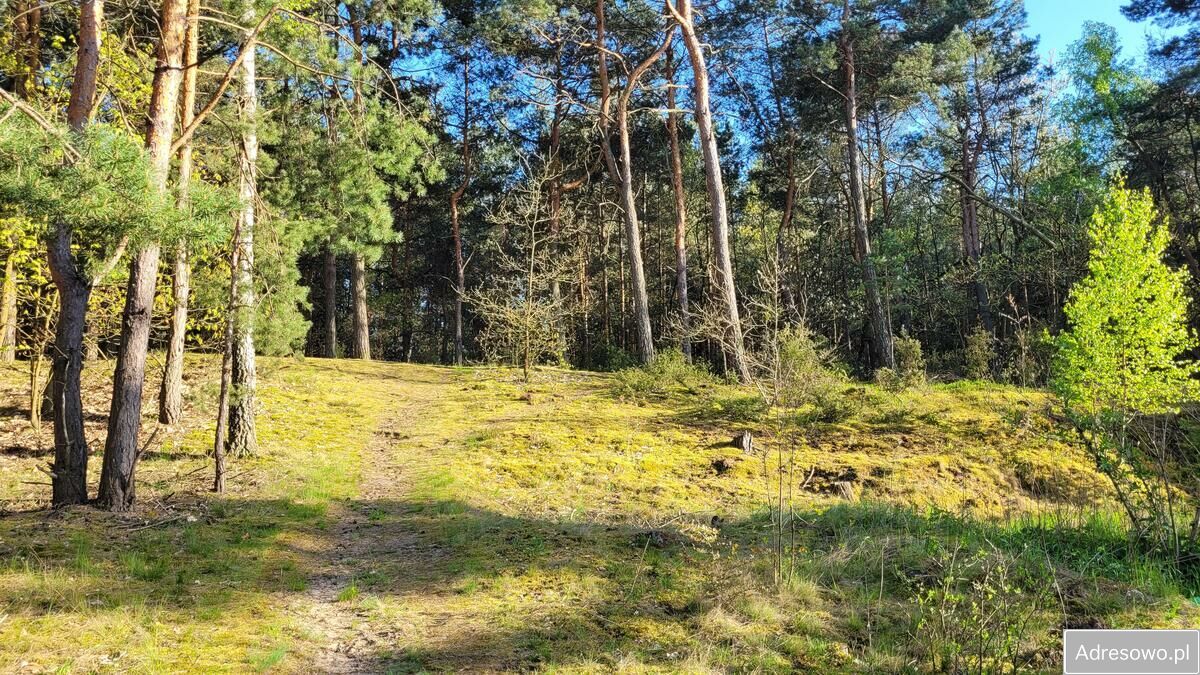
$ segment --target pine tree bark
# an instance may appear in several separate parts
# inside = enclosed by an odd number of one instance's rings
[[[182,380],[190,289],[191,271],[187,241],[179,241],[175,248],[172,290],[173,308],[164,369],[159,398],[159,421],[164,424],[175,424],[182,418]],[[185,68],[181,91],[181,127],[186,128],[194,118],[198,61],[199,21],[199,0],[188,0],[188,22],[184,48]],[[190,138],[179,151],[179,169],[177,197],[180,208],[186,211],[190,202],[190,185],[193,168],[193,148]]]
[[[336,317],[337,303],[337,257],[331,245],[327,245],[324,252],[323,261],[324,310],[324,322],[325,334],[324,355],[328,358],[337,358],[337,321]]]
[[[600,88],[600,125],[602,132],[601,145],[608,171],[618,190],[625,229],[637,351],[640,361],[647,364],[655,358],[655,349],[649,313],[649,306],[642,251],[641,230],[633,186],[632,165],[628,116],[629,100],[641,76],[659,59],[669,46],[673,35],[673,28],[669,29],[662,45],[628,75],[625,86],[618,98],[616,116],[620,159],[619,163],[611,148],[611,101],[612,93],[607,64],[604,0],[596,0],[598,59],[598,76]]]
[[[353,356],[358,359],[365,360],[371,360],[370,336],[366,286],[366,271],[365,256],[361,253],[355,253],[352,257],[352,270],[351,281],[353,301]]]
[[[874,345],[874,356],[880,367],[894,368],[895,364],[891,333],[881,299],[877,274],[874,263],[866,217],[866,205],[861,178],[858,142],[858,119],[854,43],[849,33],[850,11],[850,0],[844,0],[841,33],[838,39],[844,79],[843,109],[847,138],[847,165],[851,200],[850,209],[854,227],[855,251],[860,266],[866,293],[868,317]]]
[[[560,42],[555,52],[552,115],[549,137],[549,164],[552,171],[548,187],[548,211],[550,242],[551,247],[558,248],[561,229],[561,220],[562,200],[564,192],[563,177],[563,169],[561,159],[561,128],[565,115],[565,94],[562,69],[563,43]],[[563,296],[560,281],[556,275],[551,280],[551,298],[554,306],[559,307]]]
[[[678,123],[679,115],[677,111],[675,89],[675,63],[668,61],[668,75],[667,102],[668,112],[666,125],[670,149],[675,222],[674,241],[676,264],[676,295],[679,305],[682,334],[681,350],[690,362],[692,353],[688,290],[688,263],[686,243],[686,226],[687,222],[686,197],[683,179],[682,155],[679,140]]]
[[[21,99],[29,99],[36,89],[37,75],[41,66],[41,40],[42,6],[40,0],[33,0],[29,3],[19,2],[15,5],[16,14],[13,24],[16,41],[15,45],[19,58],[17,62],[18,70],[12,77],[14,93]]]
[[[994,327],[987,288],[981,276],[982,246],[978,220],[977,204],[973,194],[977,181],[977,167],[983,139],[982,132],[973,148],[968,135],[964,129],[962,141],[962,149],[963,183],[960,187],[961,217],[963,248],[963,255],[970,268],[972,279],[970,286],[975,299],[977,317],[982,328],[991,334]]]
[[[231,392],[229,403],[229,433],[226,447],[227,453],[235,457],[251,456],[257,453],[256,418],[256,392],[257,382],[254,340],[254,327],[256,303],[253,275],[257,188],[257,159],[258,153],[257,116],[256,44],[253,40],[246,46],[247,52],[242,62],[240,116],[243,127],[239,177],[239,194],[242,206],[237,236],[234,245],[237,250],[235,275],[236,283],[236,305],[230,309],[234,319]],[[249,25],[255,21],[254,5],[248,2],[242,18],[244,24]]]
[[[155,242],[143,246],[131,263],[126,301],[122,319],[122,337],[116,365],[98,502],[101,508],[124,512],[132,506],[135,496],[134,476],[139,454],[139,437],[145,368],[159,257],[159,245]],[[158,48],[157,63],[152,89],[146,142],[155,188],[162,192],[167,191],[172,139],[176,122],[180,82],[183,68],[183,47],[187,8],[186,0],[163,0],[160,22],[162,34]]]
[[[463,60],[463,118],[461,155],[463,166],[463,179],[450,198],[450,210],[455,272],[454,337],[454,361],[456,365],[463,366],[464,352],[463,299],[465,292],[465,263],[463,252],[459,204],[471,182],[471,165],[472,157],[469,139],[471,114],[470,99],[470,60],[464,53]]]
[[[55,507],[87,503],[88,444],[85,436],[81,387],[81,373],[83,365],[83,347],[87,307],[94,282],[76,259],[72,250],[73,228],[69,222],[54,222],[47,245],[48,264],[60,298],[52,366],[53,421],[55,445],[55,457],[52,469],[52,503]],[[82,0],[80,7],[78,49],[67,112],[68,124],[74,134],[81,134],[88,123],[96,93],[104,7],[103,0]]]
[[[93,284],[78,269],[71,253],[71,232],[68,226],[60,223],[49,251],[50,267],[60,298],[51,376],[53,403],[52,415],[55,444],[55,458],[52,470],[52,504],[57,507],[88,502],[87,485],[88,446],[85,434],[81,386],[81,374],[83,366],[83,346],[87,307]]]
[[[713,261],[716,274],[717,291],[725,306],[726,336],[724,340],[733,368],[742,382],[749,382],[752,376],[746,356],[730,250],[728,216],[718,145],[712,119],[709,82],[703,48],[696,29],[690,0],[676,0],[677,6],[667,5],[680,28],[693,70],[693,89],[695,104],[695,113],[704,163],[712,223]]]

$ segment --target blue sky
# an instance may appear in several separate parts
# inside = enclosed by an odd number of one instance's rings
[[[1039,50],[1044,58],[1053,54],[1056,63],[1061,61],[1068,46],[1079,38],[1085,21],[1099,21],[1113,26],[1121,37],[1122,55],[1141,59],[1146,49],[1146,35],[1161,35],[1163,31],[1149,22],[1134,23],[1128,20],[1121,14],[1120,9],[1128,0],[1026,0],[1025,5],[1028,16],[1029,34],[1041,36]]]

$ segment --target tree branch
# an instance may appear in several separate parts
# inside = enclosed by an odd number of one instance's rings
[[[23,113],[49,134],[62,137],[61,131],[48,121],[38,111],[4,90],[0,88],[0,98],[12,105],[14,109]],[[64,148],[73,163],[81,160],[81,153],[68,141],[63,138]]]
[[[170,152],[173,156],[186,144],[190,141],[196,130],[199,126],[215,109],[245,58],[249,49],[253,49],[257,36],[265,27],[268,21],[280,8],[276,5],[267,10],[247,36],[235,60],[230,64],[212,97],[203,109],[199,111],[188,126],[182,130],[179,137],[171,146]]]

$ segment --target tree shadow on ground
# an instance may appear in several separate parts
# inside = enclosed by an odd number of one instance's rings
[[[687,538],[630,525],[569,523],[508,516],[449,500],[370,500],[334,502],[327,508],[284,500],[199,499],[176,507],[196,521],[165,515],[149,522],[83,508],[15,514],[0,520],[0,568],[12,571],[0,590],[0,604],[11,617],[34,620],[59,614],[108,612],[151,606],[168,611],[181,622],[219,616],[250,593],[298,598],[321,586],[337,590],[355,587],[384,605],[401,608],[433,626],[447,617],[443,601],[477,596],[491,609],[459,623],[442,621],[445,630],[430,629],[429,640],[410,635],[405,640],[371,639],[349,651],[358,671],[379,672],[414,669],[526,668],[536,664],[605,658],[632,648],[632,639],[612,627],[615,620],[628,616],[679,613],[629,591],[629,581],[648,588],[660,584],[660,570],[679,570],[692,554]],[[544,595],[545,605],[534,602],[512,613],[496,610],[498,588],[509,583],[522,587],[534,598]],[[353,516],[334,518],[340,508]]]
[[[247,500],[197,496],[179,503],[176,511],[196,518],[136,520],[83,508],[18,514],[0,519],[0,568],[9,571],[0,591],[0,606],[15,619],[153,606],[168,610],[177,622],[220,622],[222,613],[252,593],[282,600],[334,604],[357,621],[336,646],[357,672],[490,671],[570,666],[608,670],[632,654],[639,663],[671,669],[684,668],[681,659],[717,644],[729,649],[736,636],[704,635],[706,614],[764,586],[761,553],[771,523],[762,515],[723,524],[708,537],[699,537],[686,516],[652,528],[633,523],[572,521],[504,514],[452,499],[358,499],[316,505],[287,500]],[[1047,559],[1063,569],[1060,578],[1074,619],[1105,621],[1122,606],[1094,600],[1101,591],[1121,598],[1120,574],[1128,573],[1119,532],[1094,525],[1029,521],[1018,526],[875,504],[849,505],[797,513],[799,540],[806,550],[798,568],[821,585],[821,594],[840,594],[863,585],[895,605],[897,615],[876,618],[875,640],[890,634],[894,646],[905,638],[912,582],[934,574],[933,553],[958,545],[1015,557],[1034,567]],[[870,644],[860,625],[839,620],[816,628],[784,623],[787,632],[808,639]],[[299,616],[294,658],[306,664],[315,657]],[[810,653],[784,654],[781,667],[821,671]],[[762,637],[768,645],[786,644],[787,633]],[[736,653],[730,663],[755,666]],[[1113,567],[1097,574],[1098,561]]]

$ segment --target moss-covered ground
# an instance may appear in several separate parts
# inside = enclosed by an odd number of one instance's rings
[[[785,425],[746,390],[714,382],[629,389],[616,376],[544,368],[526,385],[515,370],[264,358],[261,376],[260,457],[233,462],[225,495],[208,493],[215,361],[201,356],[190,362],[187,420],[156,435],[139,467],[139,510],[118,516],[85,508],[45,511],[50,434],[27,427],[27,374],[18,369],[0,370],[0,671],[84,672],[273,671],[383,672],[544,670],[563,672],[914,672],[983,662],[987,669],[1055,670],[1061,627],[1193,627],[1200,623],[1190,574],[1130,553],[1103,480],[1059,426],[1051,400],[1042,392],[978,383],[935,385],[893,394],[868,385],[850,386],[838,416]],[[87,373],[90,442],[102,448],[107,365],[91,364]],[[783,485],[783,578],[777,580],[773,539]],[[756,450],[746,454],[728,443],[740,431],[752,432]],[[156,408],[147,391],[147,441]]]

